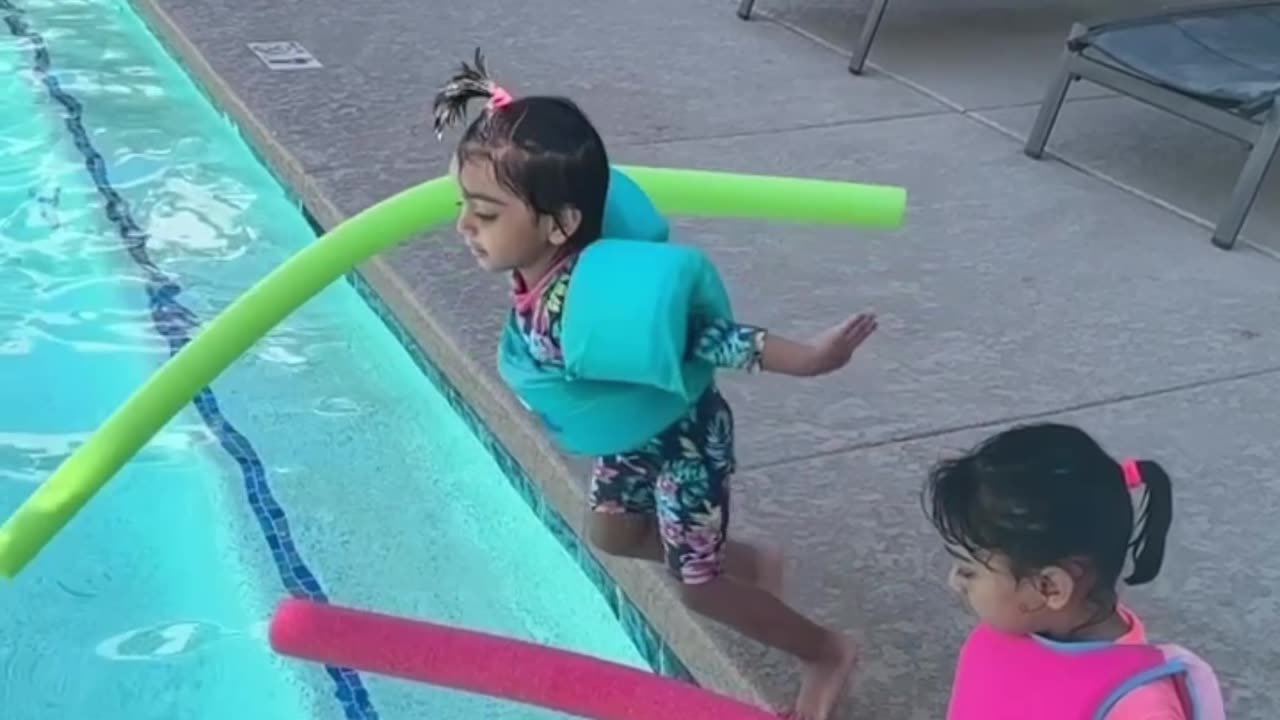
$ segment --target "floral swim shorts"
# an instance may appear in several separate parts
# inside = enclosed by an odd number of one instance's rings
[[[596,458],[592,469],[591,506],[595,512],[618,514],[640,514],[654,516],[666,551],[666,562],[672,573],[684,584],[699,584],[713,579],[720,575],[729,519],[730,479],[735,469],[733,418],[731,408],[714,385],[704,393],[686,415],[636,451]]]

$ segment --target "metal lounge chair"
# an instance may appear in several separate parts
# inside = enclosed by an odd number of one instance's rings
[[[863,23],[861,31],[852,51],[849,66],[849,72],[856,74],[861,74],[884,15],[889,0],[871,0],[871,4],[866,18]],[[743,20],[749,20],[755,4],[755,0],[740,0],[737,15]]]
[[[1170,10],[1164,13],[1090,25],[1076,24],[1068,36],[1063,59],[1042,104],[1024,149],[1028,156],[1040,158],[1071,83],[1083,78],[1234,138],[1252,148],[1211,238],[1214,245],[1227,250],[1233,247],[1280,144],[1280,1],[1264,2],[1234,2]]]

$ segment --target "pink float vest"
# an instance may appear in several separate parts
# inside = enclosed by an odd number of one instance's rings
[[[947,720],[1103,720],[1112,707],[1128,692],[1150,683],[1173,677],[1178,682],[1189,720],[1224,720],[1225,714],[1217,681],[1210,667],[1189,651],[1176,646],[1105,643],[1058,643],[1037,637],[1010,635],[980,624],[961,650]]]

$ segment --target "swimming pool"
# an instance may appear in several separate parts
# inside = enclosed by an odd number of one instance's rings
[[[315,299],[235,365],[148,446],[17,580],[0,590],[0,708],[21,720],[193,718],[551,718],[551,713],[275,658],[264,643],[264,622],[277,601],[290,593],[435,620],[551,644],[641,667],[649,666],[599,589],[526,503],[445,394],[427,380],[401,342],[353,284],[339,283]],[[0,512],[7,514],[204,320],[315,236],[304,215],[122,0],[0,0],[0,330]]]

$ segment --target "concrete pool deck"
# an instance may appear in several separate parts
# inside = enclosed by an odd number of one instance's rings
[[[1270,689],[1280,652],[1255,630],[1280,623],[1279,531],[1280,483],[1271,469],[1279,452],[1264,419],[1280,402],[1280,330],[1274,321],[1280,265],[1254,247],[1218,252],[1194,218],[1215,217],[1245,152],[1212,134],[1085,85],[1076,88],[1049,146],[1067,160],[1032,161],[1020,147],[1070,21],[1089,15],[1087,4],[1001,7],[891,8],[866,77],[849,77],[832,45],[846,41],[844,2],[762,0],[758,8],[776,19],[741,23],[728,0],[573,3],[566,0],[478,1],[430,13],[411,0],[359,5],[328,0],[242,0],[234,10],[195,0],[135,1],[326,227],[400,189],[443,172],[448,148],[429,131],[428,106],[437,83],[479,44],[495,72],[515,93],[558,92],[578,98],[600,127],[616,161],[904,184],[912,193],[908,226],[897,233],[859,233],[722,222],[681,223],[683,238],[708,250],[721,265],[742,317],[801,336],[866,307],[880,311],[882,329],[849,371],[817,381],[724,377],[738,416],[740,462],[734,527],[743,536],[780,541],[790,554],[790,600],[799,608],[860,637],[867,659],[844,716],[887,720],[941,717],[955,652],[969,622],[943,585],[946,562],[918,507],[918,488],[930,461],[1014,421],[1057,417],[1083,424],[1117,454],[1157,457],[1174,475],[1178,503],[1166,572],[1130,597],[1156,633],[1197,649],[1217,664],[1236,718],[1276,718],[1280,700]],[[364,274],[575,528],[582,524],[582,468],[554,452],[497,381],[490,357],[505,307],[505,282],[478,272],[459,244],[446,234],[396,251],[364,268]],[[685,614],[656,570],[604,559],[606,567],[705,684],[745,698],[783,704],[796,681],[789,660]],[[324,67],[272,72],[249,51],[247,42],[298,40]],[[1262,247],[1280,248],[1280,193],[1274,172],[1243,234]]]

